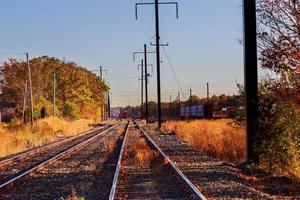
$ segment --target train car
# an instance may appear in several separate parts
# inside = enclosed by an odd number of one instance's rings
[[[200,105],[196,105],[189,107],[182,107],[180,110],[180,117],[183,118],[211,118],[213,117],[212,106],[211,104],[207,104],[207,105],[202,104]]]
[[[196,106],[192,106],[191,109],[191,117],[194,118],[201,118],[205,116],[204,113],[204,105],[194,105]]]
[[[183,118],[188,118],[189,116],[189,111],[190,113],[189,108],[190,107],[184,107],[180,108],[180,117]]]

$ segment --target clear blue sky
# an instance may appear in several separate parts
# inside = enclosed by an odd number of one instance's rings
[[[49,55],[73,61],[91,70],[96,69],[101,65],[108,70],[107,78],[111,86],[113,106],[126,105],[134,105],[140,103],[140,85],[138,79],[140,74],[137,70],[137,65],[141,57],[134,64],[132,58],[132,52],[140,48],[146,41],[148,45],[155,33],[154,26],[154,6],[142,7],[139,11],[139,19],[135,21],[134,12],[134,6],[139,0],[87,0],[83,1],[65,0],[1,0],[0,22],[1,26],[0,37],[0,52],[30,52],[31,56]],[[241,0],[179,0],[179,20],[175,16],[175,8],[171,6],[161,6],[161,40],[170,44],[166,49],[186,96],[188,96],[189,88],[193,88],[193,93],[204,98],[206,92],[205,83],[211,82],[211,92],[218,95],[223,93],[228,94],[237,93],[235,81],[243,82],[243,52],[242,47],[237,40],[242,38],[242,19]],[[179,90],[165,55],[162,50],[162,96],[166,102],[171,94],[174,98]],[[156,100],[156,69],[150,79],[150,99]],[[155,56],[150,56],[149,63],[155,63]],[[0,63],[5,60],[8,56],[0,55]],[[18,55],[9,56],[23,58]]]

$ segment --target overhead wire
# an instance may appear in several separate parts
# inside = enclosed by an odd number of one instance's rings
[[[173,66],[167,53],[164,47],[162,47],[162,48],[164,52],[170,67],[172,71],[174,77],[180,90],[182,94],[184,99],[185,99],[185,96],[182,88],[178,78],[175,71]]]

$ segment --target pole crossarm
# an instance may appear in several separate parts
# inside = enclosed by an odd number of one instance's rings
[[[136,59],[134,58],[136,58],[136,54],[143,54],[146,52],[134,52],[133,55],[133,61],[134,63]],[[154,51],[149,51],[145,53],[149,54],[153,54],[157,52]]]
[[[147,66],[149,66],[153,67],[153,64],[147,64]],[[138,66],[143,66],[140,64],[138,64]]]
[[[153,69],[154,65],[152,64],[147,64],[147,67],[151,67],[151,70],[153,74]],[[145,67],[146,67],[145,64],[142,66],[141,64],[138,64],[138,67],[143,67],[144,66]],[[147,73],[148,77],[151,77],[150,73]],[[144,77],[145,77],[145,76],[144,75]]]
[[[159,44],[159,46],[169,46],[169,43],[164,43],[166,44]],[[151,47],[152,46],[156,46],[158,44],[154,44],[150,42]]]
[[[178,3],[176,2],[160,2],[157,4],[162,5],[175,5],[176,7],[176,17],[178,20],[179,16],[179,12]],[[138,18],[138,6],[149,5],[155,5],[155,3],[153,2],[146,2],[144,3],[136,3],[135,8],[135,16],[137,20]]]

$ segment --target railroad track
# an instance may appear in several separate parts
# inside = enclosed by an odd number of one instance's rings
[[[101,131],[87,139],[33,166],[20,175],[13,177],[0,187],[0,198],[7,199],[57,199],[70,197],[70,187],[75,188],[74,190],[82,197],[88,199],[192,199],[206,199],[153,141],[146,132],[133,122],[126,125],[122,123],[125,128],[123,133],[116,132],[116,125],[105,130]],[[110,141],[115,141],[114,150],[110,151],[105,149],[103,145]],[[20,187],[10,187],[16,182],[21,182]],[[2,193],[2,189],[9,188],[12,190]]]
[[[143,127],[143,128],[151,138],[176,165],[197,188],[201,188],[201,191],[205,194],[205,198],[212,199],[274,199],[273,197],[261,190],[257,189],[257,187],[251,185],[245,176],[240,172],[239,168],[232,164],[221,161],[219,159],[209,156],[204,152],[198,150],[189,144],[178,139],[172,134],[163,133],[155,129],[156,125],[149,125]],[[281,197],[276,199],[286,199]]]
[[[145,131],[134,122],[132,122],[125,133],[116,168],[112,186],[109,198],[110,200],[117,199],[206,199],[194,185],[189,180],[166,155],[156,144]]]
[[[64,143],[70,142],[74,140],[86,137],[88,137],[96,132],[108,127],[108,125],[104,125],[104,126],[99,128],[87,131],[80,134],[80,135],[68,137],[68,138],[58,140],[45,145],[21,152],[11,156],[9,156],[5,158],[0,159],[0,170],[5,167],[5,166],[10,165],[15,162],[19,162],[29,158],[32,156],[40,154],[47,151],[48,150],[60,145]]]
[[[58,141],[42,147],[15,156],[4,160],[0,161],[0,191],[4,191],[6,190],[16,183],[22,180],[29,175],[44,168],[49,165],[73,153],[111,130],[117,126],[120,122],[110,126],[106,126],[102,128],[86,132],[78,136]]]

